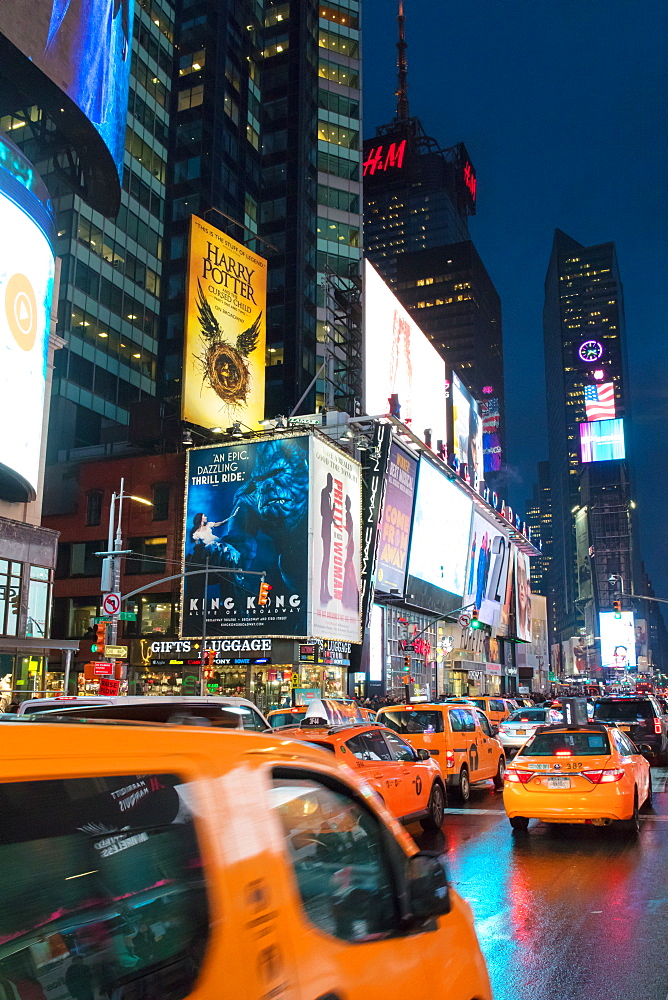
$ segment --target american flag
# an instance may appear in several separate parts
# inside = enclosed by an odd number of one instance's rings
[[[614,382],[600,384],[584,385],[584,391],[587,421],[593,421],[607,419],[616,419],[615,405]]]

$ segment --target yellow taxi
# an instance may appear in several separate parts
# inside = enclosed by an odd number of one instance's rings
[[[338,759],[347,764],[368,782],[378,793],[393,816],[405,823],[419,820],[425,830],[439,830],[443,823],[446,795],[440,768],[426,749],[417,750],[390,729],[378,723],[356,722],[332,725],[324,718],[308,713],[299,728],[280,730],[281,737],[306,741],[329,751]]]
[[[12,879],[0,905],[0,982],[7,997],[68,996],[94,995],[216,1000],[222,995],[241,1000],[312,1000],[328,996],[363,1000],[491,1000],[490,985],[468,905],[449,887],[443,856],[420,851],[364,781],[330,755],[275,735],[207,728],[103,722],[14,720],[2,723],[3,765],[0,781],[0,863]]]
[[[360,706],[353,700],[341,699],[323,699],[324,704],[328,706],[328,717],[332,722],[337,721],[341,723],[347,720],[363,720],[374,721],[375,713],[366,707]],[[272,729],[298,725],[305,718],[309,705],[301,705],[272,710],[265,714]],[[320,698],[314,701],[321,702]]]
[[[474,696],[471,700],[486,714],[492,725],[498,725],[508,717],[511,713],[515,711],[516,705],[510,699],[499,696]]]
[[[303,705],[282,708],[273,710],[266,712],[266,717],[272,729],[283,728],[281,727],[298,725],[302,720],[306,714],[307,706]]]
[[[613,825],[632,834],[639,833],[639,809],[653,804],[649,762],[625,734],[616,728],[596,723],[582,725],[553,725],[538,728],[533,736],[523,745],[506,771],[504,786],[504,807],[514,830],[525,831],[531,818],[550,823]]]
[[[469,801],[471,784],[491,779],[497,790],[502,790],[506,763],[504,749],[494,735],[489,721],[484,712],[471,702],[464,699],[453,699],[443,703],[420,703],[380,708],[376,720],[391,729],[418,750],[426,750],[438,761],[448,789],[453,791],[462,802]]]

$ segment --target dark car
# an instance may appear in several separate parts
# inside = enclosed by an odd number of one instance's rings
[[[593,721],[612,723],[628,735],[635,744],[645,744],[650,746],[658,762],[668,763],[668,730],[666,718],[656,700],[650,696],[628,697],[611,697],[595,699]]]

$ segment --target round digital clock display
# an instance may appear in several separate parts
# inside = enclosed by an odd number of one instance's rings
[[[603,346],[599,341],[593,340],[587,340],[580,345],[578,352],[580,359],[584,362],[590,363],[599,361],[603,353]]]

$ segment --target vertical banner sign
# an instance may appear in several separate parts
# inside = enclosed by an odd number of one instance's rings
[[[361,642],[360,611],[361,522],[361,467],[356,461],[316,436],[311,436],[311,486],[310,515],[311,555],[309,563],[311,573],[310,636],[345,640],[357,643]]]
[[[415,490],[418,462],[394,441],[390,449],[387,476],[387,482],[381,522],[376,573],[376,588],[379,592],[388,593],[397,591],[402,597],[404,594]]]
[[[210,429],[237,420],[254,429],[264,417],[264,385],[266,326],[266,261],[198,217],[192,216],[191,221],[187,284],[182,387],[182,420]]]
[[[309,637],[308,629],[309,523],[309,435],[295,436],[192,449],[187,452],[184,539],[184,572],[209,566],[208,587],[205,595],[205,573],[184,577],[181,604],[181,634],[183,638],[214,637],[242,636]],[[267,605],[257,605],[261,577],[250,573],[263,573],[270,588]],[[358,484],[357,525],[359,531],[359,488]]]
[[[584,507],[577,511],[575,518],[576,555],[579,600],[593,600],[593,582],[590,555],[588,520],[588,510]]]
[[[390,424],[377,423],[375,427],[372,448],[365,453],[365,463],[362,476],[362,510],[361,605],[363,629],[368,628],[377,583],[376,578],[376,564],[379,535],[380,516],[383,506],[387,480],[386,470],[392,431]]]
[[[516,548],[515,553],[516,558],[515,573],[515,597],[516,637],[527,642],[531,642],[531,599],[530,576],[530,559],[528,555]]]

